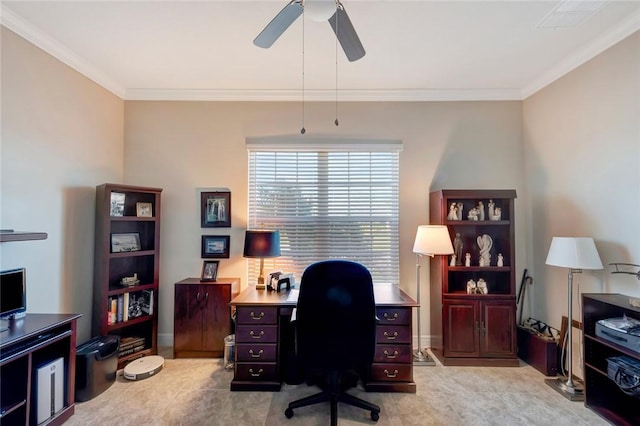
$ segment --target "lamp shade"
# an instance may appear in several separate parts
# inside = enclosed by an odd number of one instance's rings
[[[251,258],[268,258],[280,256],[280,240],[279,231],[260,229],[262,230],[247,230],[245,236],[244,253],[244,257]]]
[[[454,251],[447,227],[444,225],[420,225],[417,231],[413,249],[413,252],[417,254],[428,255],[445,255],[454,253]]]
[[[546,265],[565,267],[575,269],[604,269],[595,245],[593,238],[587,237],[582,237],[578,238],[572,237],[553,237],[546,261]]]

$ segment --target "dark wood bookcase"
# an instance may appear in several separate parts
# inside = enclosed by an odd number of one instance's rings
[[[161,189],[108,183],[96,187],[95,253],[92,330],[94,335],[118,335],[123,338],[130,337],[145,338],[144,347],[138,347],[135,352],[119,357],[118,368],[122,368],[127,362],[145,355],[157,354],[157,322],[159,275],[159,260],[161,208]],[[112,249],[112,238],[113,234],[123,234],[136,235],[139,242],[138,247],[114,253]],[[112,215],[112,197],[113,193],[124,194],[124,204],[118,209],[121,216]],[[134,276],[136,273],[139,281],[135,285],[127,286],[121,284],[122,278]],[[152,296],[148,302],[151,308],[143,310],[139,304],[143,294]],[[138,203],[142,203],[151,216],[138,217]],[[115,320],[110,315],[114,300],[117,314]]]
[[[463,244],[461,265],[450,265],[450,256],[434,256],[430,261],[430,318],[433,352],[444,365],[470,365],[517,366],[516,307],[514,220],[514,210],[515,190],[441,190],[430,193],[430,224],[447,225],[452,243],[458,234]],[[490,265],[479,266],[480,249],[476,238],[488,234],[492,240]],[[467,282],[471,280],[478,282],[481,278],[486,281],[488,294],[467,294]],[[468,220],[468,212],[479,203],[483,202],[485,215],[484,220]],[[462,219],[448,220],[451,203],[462,204]],[[488,210],[489,202],[501,210],[500,218],[489,218]],[[468,252],[471,256],[470,266],[465,266],[464,256]],[[497,266],[498,253],[503,255],[503,266]]]
[[[624,355],[640,361],[640,354],[597,336],[595,330],[597,321],[604,319],[622,317],[623,315],[640,320],[640,308],[630,306],[629,297],[619,294],[604,294],[586,293],[582,295],[583,313],[583,329],[585,406],[591,409],[608,421],[616,425],[640,425],[640,401],[636,398],[623,393],[616,383],[607,376],[607,358]]]

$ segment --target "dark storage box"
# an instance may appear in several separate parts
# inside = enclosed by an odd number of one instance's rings
[[[622,392],[628,395],[640,398],[640,361],[639,361],[627,356],[619,356],[607,358],[607,376],[616,383]]]
[[[597,336],[604,339],[634,351],[640,353],[640,321],[630,317],[626,317],[604,319],[597,321],[595,331]]]
[[[95,397],[103,392],[107,389],[115,382],[118,360],[118,356],[120,337],[108,335],[96,337],[77,347],[76,354],[76,372],[75,401],[80,402],[87,401]]]
[[[532,366],[542,373],[547,376],[557,376],[558,352],[558,346],[555,340],[540,336],[525,328],[518,326],[517,331],[518,357],[528,364]]]

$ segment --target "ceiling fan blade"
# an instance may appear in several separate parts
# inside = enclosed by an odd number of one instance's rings
[[[351,22],[343,5],[338,1],[336,12],[329,20],[329,22],[341,45],[349,61],[352,62],[362,58],[366,53]]]
[[[269,48],[284,32],[303,12],[302,0],[293,0],[279,12],[254,40],[253,43],[257,46],[264,48]]]

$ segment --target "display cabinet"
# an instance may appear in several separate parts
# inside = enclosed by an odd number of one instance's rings
[[[119,335],[125,341],[141,342],[119,354],[118,368],[122,368],[127,362],[145,355],[157,354],[157,316],[159,277],[159,263],[161,204],[161,189],[108,183],[96,187],[96,206],[93,310],[92,327],[94,335]]]
[[[430,262],[430,320],[433,352],[444,365],[480,365],[517,366],[515,274],[514,212],[515,190],[441,190],[430,193],[430,224],[447,225],[456,255],[455,259],[447,256],[434,256]]]
[[[187,278],[175,284],[174,323],[174,358],[187,357],[222,357],[224,353],[224,338],[233,332],[231,309],[228,303],[240,293],[240,278],[219,278],[215,281],[203,282],[198,278]]]
[[[638,398],[625,393],[618,386],[607,374],[607,358],[621,356],[628,356],[640,362],[640,353],[596,336],[596,323],[600,320],[625,316],[640,320],[640,308],[630,306],[629,297],[619,294],[592,294],[584,293],[582,297],[583,314],[584,376],[585,406],[594,411],[612,424],[629,426],[640,424],[640,411]]]

